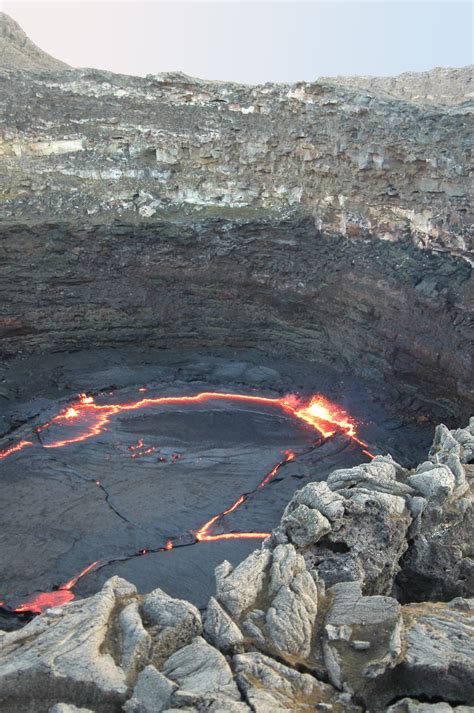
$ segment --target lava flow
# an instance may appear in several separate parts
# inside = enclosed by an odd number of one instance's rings
[[[213,392],[202,392],[191,396],[146,397],[130,403],[97,404],[93,397],[82,394],[78,400],[35,430],[43,448],[58,448],[87,440],[102,433],[114,415],[152,406],[174,405],[200,403],[214,400],[239,402],[280,408],[284,412],[304,423],[325,439],[339,432],[344,434],[360,446],[368,457],[374,457],[367,449],[367,444],[357,436],[356,423],[344,410],[321,395],[315,395],[307,402],[302,402],[297,396],[291,395],[280,398],[274,398],[244,394]],[[254,538],[263,539],[270,535],[266,532],[248,532],[212,533],[213,527],[226,516],[234,512],[252,495],[267,485],[284,465],[297,457],[293,451],[284,451],[284,456],[251,492],[240,495],[230,507],[214,516],[192,532],[194,540],[191,544],[221,540]],[[61,605],[74,599],[73,588],[82,577],[97,567],[111,563],[96,561],[81,571],[78,575],[51,592],[44,592],[33,595],[17,606],[10,606],[0,601],[0,608],[15,613],[39,613],[47,608]],[[31,441],[23,440],[0,452],[0,460],[35,444]],[[53,426],[72,427],[74,432],[64,437],[48,441],[48,432]],[[180,545],[168,539],[164,547],[154,550],[144,548],[128,557],[141,556],[151,551],[158,552],[169,551]],[[141,438],[136,445],[129,448],[133,457],[152,454],[154,449],[146,449]]]

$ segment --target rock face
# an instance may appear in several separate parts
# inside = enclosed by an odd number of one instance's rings
[[[294,495],[272,537],[234,569],[227,561],[216,569],[216,596],[210,600],[203,627],[199,613],[190,603],[172,598],[159,589],[142,597],[131,584],[114,576],[96,596],[47,611],[18,632],[3,633],[0,655],[0,709],[6,712],[65,713],[79,711],[142,713],[174,711],[249,713],[325,710],[356,712],[363,710],[396,713],[448,713],[453,709],[465,713],[474,706],[474,586],[462,573],[473,570],[472,536],[468,529],[450,527],[452,519],[472,521],[471,460],[474,439],[474,418],[468,428],[451,431],[440,425],[428,460],[414,471],[406,471],[388,457],[375,459],[372,464],[332,473],[327,483],[311,483]],[[463,565],[448,572],[445,562],[459,553],[463,552]],[[432,551],[427,569],[419,555],[427,545]],[[385,530],[391,520],[395,523],[388,542]],[[439,549],[450,553],[446,561],[437,556]],[[418,578],[427,586],[407,586]],[[437,529],[433,529],[433,508],[437,513]],[[447,583],[444,591],[439,584],[444,576]]]
[[[198,80],[178,73],[139,78],[86,69],[18,71],[11,62],[0,71],[0,197],[1,211],[0,318],[1,356],[142,342],[152,346],[254,347],[323,362],[390,386],[392,401],[401,398],[403,410],[422,408],[451,423],[468,417],[474,403],[470,313],[473,301],[469,152],[472,122],[468,104],[472,69],[449,70],[449,86],[438,71],[428,81],[441,89],[427,104],[416,100],[429,78],[412,75],[393,80],[397,89],[374,82],[367,87],[331,80],[285,85],[250,86]],[[12,23],[3,15],[0,25],[5,33]]]

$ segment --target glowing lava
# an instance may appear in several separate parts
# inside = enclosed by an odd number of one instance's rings
[[[77,584],[78,580],[91,571],[100,563],[96,561],[83,570],[76,576],[67,582],[61,585],[55,590],[51,592],[41,592],[26,599],[19,605],[11,609],[16,613],[27,613],[38,614],[49,608],[60,606],[73,600],[75,595],[71,590]],[[4,604],[0,602],[0,607]]]
[[[360,446],[367,457],[373,457],[367,449],[367,444],[357,436],[356,423],[343,408],[331,402],[322,395],[314,395],[308,402],[302,402],[296,395],[274,398],[244,394],[213,392],[201,392],[190,396],[144,397],[130,403],[97,404],[93,397],[82,394],[78,400],[37,428],[36,432],[43,448],[60,448],[72,444],[82,442],[99,435],[106,429],[112,417],[120,413],[133,411],[148,407],[202,403],[210,401],[226,401],[275,407],[304,423],[324,438],[329,438],[339,432],[344,434]],[[263,479],[252,492],[241,495],[229,508],[211,518],[194,531],[194,543],[236,539],[264,539],[270,535],[266,532],[235,532],[215,534],[211,530],[221,520],[238,509],[251,495],[267,485],[284,465],[294,460],[297,456],[292,450],[284,451],[284,456]],[[17,608],[0,603],[5,609],[19,613],[39,613],[50,607],[59,606],[74,599],[73,588],[82,577],[97,567],[109,563],[95,561],[70,580],[51,592],[39,593],[26,599]],[[0,452],[0,460],[35,444],[28,440],[23,440]],[[142,455],[151,455],[156,449],[146,448],[141,438],[137,444],[129,447],[133,458]],[[48,431],[53,427],[71,428],[73,432],[55,440],[47,441]],[[168,539],[165,545],[158,550],[142,549],[129,557],[141,556],[151,551],[170,551],[179,545]],[[181,456],[173,454],[170,462],[174,462]],[[100,481],[95,481],[98,486],[103,487]],[[143,387],[138,390],[143,392],[147,390]]]

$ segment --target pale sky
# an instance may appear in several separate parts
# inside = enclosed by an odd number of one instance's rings
[[[361,74],[392,75],[409,70],[427,70],[436,66],[459,67],[473,62],[473,5],[469,2],[447,1],[443,2],[400,0],[393,2],[378,0],[359,2],[355,0],[322,2],[265,0],[260,2],[227,0],[174,2],[148,1],[125,1],[59,0],[55,2],[12,0],[0,0],[0,9],[14,17],[33,41],[45,51],[73,66],[94,67],[130,74],[142,75],[177,70],[203,78],[249,82],[313,80],[320,76]]]

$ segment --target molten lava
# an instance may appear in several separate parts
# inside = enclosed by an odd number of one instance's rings
[[[326,439],[340,432],[361,446],[363,454],[373,458],[367,448],[367,444],[357,436],[356,423],[344,409],[334,404],[321,395],[315,395],[307,402],[302,402],[297,396],[291,395],[280,398],[274,398],[244,394],[213,392],[201,392],[191,396],[145,397],[130,403],[97,403],[92,396],[81,394],[78,400],[37,428],[36,432],[43,448],[59,448],[85,441],[102,433],[114,415],[149,407],[202,403],[210,401],[231,401],[279,408],[284,412],[304,423]],[[270,535],[266,532],[241,532],[217,533],[211,532],[216,524],[243,505],[250,495],[265,487],[284,465],[296,459],[297,455],[294,451],[286,450],[283,457],[262,480],[251,493],[242,494],[229,508],[215,515],[193,532],[194,543],[236,539],[264,539]],[[70,580],[51,592],[44,592],[33,595],[15,607],[0,602],[0,607],[18,613],[26,612],[36,614],[48,608],[61,605],[74,599],[73,588],[85,574],[109,562],[95,561]],[[136,444],[128,447],[133,458],[154,453],[155,448],[145,446],[142,438]],[[0,452],[1,460],[27,447],[34,446],[33,441],[22,440]],[[47,441],[53,426],[73,430],[59,438]],[[169,538],[164,547],[154,551],[170,551],[179,545]],[[144,547],[130,557],[146,555],[150,550]],[[180,458],[179,454],[172,454],[171,463]],[[95,483],[103,489],[100,480]],[[140,387],[140,393],[148,390]]]
[[[51,592],[41,592],[25,599],[22,603],[10,609],[16,613],[27,613],[38,614],[49,608],[60,606],[73,600],[75,596],[71,590],[77,584],[78,580],[95,568],[99,563],[99,561],[95,561],[73,578],[61,585],[55,590]],[[4,606],[3,602],[0,606]]]

